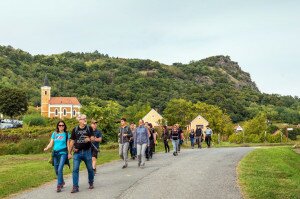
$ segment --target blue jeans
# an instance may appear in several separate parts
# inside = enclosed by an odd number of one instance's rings
[[[190,138],[191,143],[191,147],[194,147],[194,138]]]
[[[78,187],[79,175],[79,169],[81,161],[84,161],[88,171],[88,177],[89,183],[93,183],[94,181],[94,173],[92,165],[92,156],[90,148],[89,150],[81,150],[75,153],[74,152],[73,170],[72,174],[73,178],[73,186],[74,186]]]
[[[174,151],[175,152],[177,153],[178,152],[179,140],[172,140],[172,143]]]
[[[54,166],[55,171],[57,178],[57,185],[62,185],[64,181],[63,176],[63,170],[65,162],[67,158],[67,154],[61,154],[57,156],[53,156]]]

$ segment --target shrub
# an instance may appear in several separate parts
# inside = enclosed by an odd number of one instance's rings
[[[213,134],[212,137],[212,142],[217,144],[218,142],[218,134]]]
[[[100,143],[100,150],[106,150],[117,149],[119,146],[119,144],[115,142],[108,142],[108,143],[101,145]]]
[[[280,143],[281,141],[281,134],[279,133],[277,134],[272,134],[274,135],[268,134],[267,134],[266,138],[267,142],[272,143]],[[285,140],[283,137],[283,142]]]
[[[42,153],[43,151],[43,150],[48,143],[49,142],[49,138],[44,138],[40,139],[27,139],[23,140],[18,143],[2,144],[0,146],[0,155],[4,155],[21,154],[33,154]]]
[[[248,143],[260,143],[261,141],[261,136],[256,134],[251,134],[247,136],[245,136],[245,142]]]
[[[23,119],[23,122],[29,126],[44,126],[46,125],[46,121],[45,118],[44,118],[41,116],[37,114],[34,114],[30,115],[25,115]]]
[[[275,125],[269,125],[267,128],[267,132],[272,134],[272,133],[276,132],[279,128]]]
[[[243,142],[243,137],[242,133],[235,133],[231,135],[230,135],[228,140],[229,140],[230,143],[235,143],[239,144]]]

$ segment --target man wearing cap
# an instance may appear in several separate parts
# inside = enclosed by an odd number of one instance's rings
[[[71,192],[71,193],[75,193],[79,191],[78,180],[79,182],[79,169],[81,161],[84,161],[86,165],[88,171],[88,175],[89,189],[93,189],[94,187],[93,182],[94,184],[94,173],[92,165],[91,143],[92,142],[94,141],[94,136],[93,129],[87,125],[86,119],[86,115],[79,115],[77,118],[79,122],[79,125],[74,128],[71,135],[70,140],[69,154],[71,154],[74,146],[73,170],[72,174],[73,180],[73,188]]]
[[[99,147],[100,143],[102,140],[102,134],[97,128],[97,124],[98,122],[96,120],[92,119],[91,122],[91,127],[92,127],[95,138],[94,142],[92,142],[92,149],[91,147],[92,155],[92,167],[93,165],[94,174],[96,174],[96,166],[98,154],[100,152]]]

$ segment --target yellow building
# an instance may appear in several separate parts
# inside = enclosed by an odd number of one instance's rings
[[[162,125],[161,124],[161,120],[162,122],[163,118],[158,112],[153,109],[151,109],[151,111],[143,117],[144,122],[147,122],[152,124],[153,126],[154,127]]]
[[[81,104],[80,103],[76,97],[51,97],[51,88],[47,77],[45,77],[44,84],[45,85],[41,87],[41,115],[45,117],[54,118],[56,117],[61,119],[66,118],[70,118],[77,117],[80,113]]]
[[[210,123],[207,120],[200,115],[198,115],[194,120],[193,119],[189,125],[187,125],[187,131],[189,131],[193,129],[196,130],[199,125],[202,129],[204,131],[206,130],[206,126]]]

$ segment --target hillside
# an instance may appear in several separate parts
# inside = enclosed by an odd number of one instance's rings
[[[92,53],[77,53],[67,52],[60,54],[45,56],[47,55],[39,55],[33,56],[26,52],[7,46],[0,46],[0,87],[17,87],[27,91],[31,104],[36,106],[40,105],[40,89],[46,74],[52,87],[52,96],[78,96],[83,104],[98,98],[105,100],[114,100],[125,106],[140,102],[149,102],[151,106],[162,111],[165,107],[167,102],[173,98],[184,98],[193,101],[201,101],[219,106],[229,114],[235,123],[252,116],[252,109],[264,106],[275,106],[287,108],[300,106],[299,99],[288,96],[284,97],[277,95],[272,95],[262,94],[258,89],[256,85],[251,79],[250,74],[243,71],[240,67],[237,62],[232,61],[229,56],[215,56],[197,61],[193,61],[188,64],[175,63],[172,65],[167,65],[149,60],[114,58],[96,51]]]

